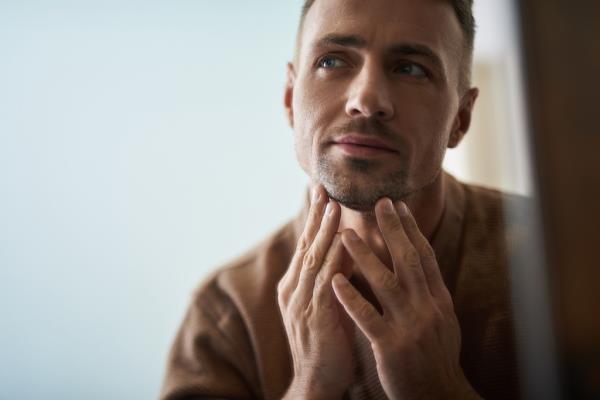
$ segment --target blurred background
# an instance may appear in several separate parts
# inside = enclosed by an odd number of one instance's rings
[[[0,399],[149,399],[157,396],[169,347],[194,287],[213,269],[247,249],[299,211],[307,182],[296,162],[282,106],[285,64],[291,58],[301,1],[179,1],[4,0],[0,2],[0,262]],[[532,191],[523,118],[519,62],[511,1],[477,0],[475,9],[479,27],[476,48],[475,83],[481,90],[474,125],[462,146],[448,153],[446,168],[462,179],[527,195]]]

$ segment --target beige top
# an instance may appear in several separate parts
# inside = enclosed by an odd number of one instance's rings
[[[161,399],[281,399],[292,378],[291,362],[286,335],[278,308],[276,290],[278,282],[288,267],[307,215],[307,205],[299,215],[247,254],[218,270],[202,283],[196,292],[169,355]],[[504,207],[508,204],[517,205],[525,203],[523,199],[489,189],[463,184],[446,174],[446,202],[444,214],[432,242],[446,284],[453,298],[462,333],[461,365],[474,388],[486,399],[515,399],[519,397],[510,300],[507,259],[511,254],[506,250],[523,241],[524,222],[519,218],[505,219]],[[385,399],[368,342],[356,328],[356,382],[348,389],[345,399]]]

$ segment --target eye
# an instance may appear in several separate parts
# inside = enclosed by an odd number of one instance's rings
[[[417,77],[426,77],[427,73],[425,69],[419,65],[414,63],[401,63],[394,68],[394,72],[399,74],[412,76]]]
[[[327,69],[339,68],[348,66],[348,64],[340,58],[332,56],[325,56],[318,61],[318,67],[322,68]]]

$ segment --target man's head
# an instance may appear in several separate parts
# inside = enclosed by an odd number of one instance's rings
[[[453,7],[455,15],[458,20],[463,32],[464,38],[461,59],[461,89],[466,89],[470,86],[471,80],[472,61],[473,55],[476,26],[473,14],[473,0],[445,0]],[[301,45],[302,33],[305,19],[308,12],[316,0],[305,0],[301,13],[300,21],[298,29],[295,59],[297,60],[298,56],[298,51]]]
[[[469,89],[474,30],[470,1],[425,0],[308,0],[303,11],[294,63],[289,64],[285,103],[290,123],[295,132],[296,153],[300,164],[313,180],[323,184],[331,197],[348,207],[364,211],[371,210],[379,198],[403,199],[431,184],[439,175],[446,148],[456,146],[468,129],[477,89]]]

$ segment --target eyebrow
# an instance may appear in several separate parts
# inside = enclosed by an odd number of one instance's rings
[[[412,44],[409,43],[405,44],[400,44],[392,46],[390,50],[391,54],[406,55],[413,55],[425,57],[429,59],[439,68],[443,68],[443,64],[441,59],[430,47],[420,44]]]
[[[431,60],[438,68],[443,68],[443,63],[440,57],[429,47],[425,45],[417,43],[410,43],[400,43],[392,45],[387,51],[395,55],[403,55],[408,56],[413,55],[425,57]],[[367,41],[363,38],[353,35],[345,35],[331,34],[323,37],[315,42],[316,47],[333,46],[340,46],[361,49],[367,46]]]
[[[352,35],[342,35],[330,34],[332,35],[327,35],[316,42],[317,45],[334,45],[348,47],[360,48],[364,48],[367,44],[366,40],[360,37]]]

